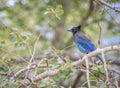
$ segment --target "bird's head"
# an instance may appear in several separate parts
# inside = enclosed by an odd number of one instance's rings
[[[74,34],[79,31],[80,31],[81,25],[80,25],[76,27],[71,28],[73,29],[67,30],[73,33]]]

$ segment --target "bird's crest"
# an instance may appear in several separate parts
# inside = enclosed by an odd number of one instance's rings
[[[81,25],[79,25],[76,27],[80,29],[81,27]]]
[[[71,29],[67,31],[69,31],[73,33],[74,34],[80,31],[81,25],[76,26],[78,27],[74,27]]]

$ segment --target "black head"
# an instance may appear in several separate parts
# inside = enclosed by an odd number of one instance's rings
[[[73,33],[74,34],[78,32],[79,30],[80,32],[81,25],[80,25],[76,27],[71,28],[73,29],[67,30]]]

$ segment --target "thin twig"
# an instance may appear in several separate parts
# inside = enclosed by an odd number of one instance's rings
[[[29,49],[31,56],[31,60],[30,58],[29,63],[27,67],[30,68],[31,66],[32,61],[34,60],[34,56],[36,51],[37,44],[41,35],[40,33],[39,36],[38,36],[34,45],[33,53],[32,54],[30,47]],[[26,73],[25,80],[28,74],[30,69],[28,69],[28,71]]]
[[[105,56],[104,52],[102,52],[102,58],[104,63],[104,67],[106,75],[106,81],[108,84],[109,80],[108,69],[106,62],[105,57]]]
[[[119,88],[119,84],[116,78],[115,79],[115,84],[116,88]]]
[[[88,80],[82,84],[79,88],[83,88],[84,85],[88,83]],[[97,82],[94,80],[90,80],[90,82]]]
[[[87,72],[86,73],[88,85],[88,88],[91,88],[90,80],[89,76],[90,78],[89,71],[89,64],[88,57],[85,58],[86,66],[86,70]]]
[[[100,43],[101,37],[101,33],[102,29],[98,21],[99,30],[100,28],[99,37],[98,44],[98,48],[100,48],[100,47],[101,41]]]
[[[79,72],[72,86],[72,88],[77,88],[77,84],[79,83],[79,79],[80,79],[83,73],[84,72]]]
[[[39,61],[38,66],[35,70],[35,76],[37,73],[38,68],[43,61],[45,61],[46,58],[43,58],[43,59]]]

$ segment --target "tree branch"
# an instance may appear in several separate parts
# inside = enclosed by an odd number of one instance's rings
[[[39,81],[49,76],[53,76],[57,74],[59,70],[57,69],[53,70],[48,70],[34,77],[29,80],[30,79],[25,79],[21,81],[19,81],[23,84],[21,85],[26,85],[26,86],[30,84],[32,82],[33,83],[39,80]]]
[[[120,50],[120,45],[113,45],[115,46],[110,46],[99,49],[96,50],[86,55],[82,58],[82,61],[81,59],[72,63],[73,66],[76,66],[83,63],[81,62],[84,62],[85,58],[85,56],[90,57],[94,56],[103,52],[105,52],[113,50]]]
[[[102,48],[103,49],[98,49],[86,55],[81,59],[72,63],[71,66],[76,66],[82,64],[83,64],[83,63],[87,57],[89,60],[90,58],[88,58],[94,56],[100,53],[102,54],[102,52],[107,52],[113,50],[120,50],[120,45],[113,45],[115,46],[110,46]],[[21,80],[21,82],[23,85],[27,85],[31,83],[32,81],[33,83],[39,80],[41,80],[47,77],[56,75],[57,73],[58,75],[59,69],[55,69],[53,70],[47,70],[44,72],[32,78],[31,77],[31,81],[27,79]],[[65,69],[69,68],[69,67],[68,65]]]
[[[33,65],[29,67],[24,68],[20,70],[15,74],[13,75],[15,76],[11,77],[11,80],[13,80],[17,77],[22,73],[28,70],[35,69],[36,67],[39,68],[47,68],[47,66],[45,65],[39,65],[35,64],[37,65]],[[50,67],[52,67],[51,65]]]
[[[103,0],[93,0],[96,2],[106,6],[112,9],[117,12],[120,12],[120,9],[114,7],[110,4],[106,2]]]
[[[102,52],[102,57],[104,64],[104,68],[106,75],[106,83],[110,82],[109,81],[108,68],[107,63],[106,65],[105,54],[106,53]]]
[[[83,73],[84,72],[79,72],[72,86],[72,88],[77,88],[77,84],[79,83],[79,79],[80,79]]]
[[[87,72],[86,73],[88,85],[88,88],[91,88],[90,80],[89,67],[89,61],[87,57],[85,58],[86,66],[86,70]]]

